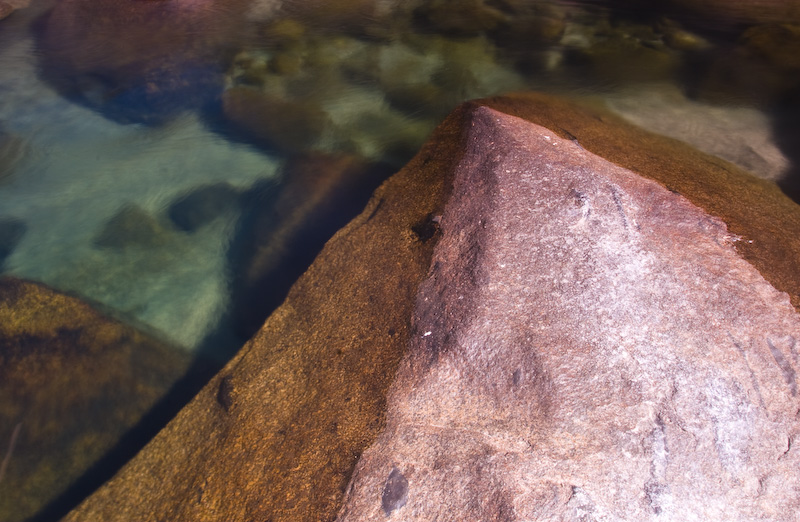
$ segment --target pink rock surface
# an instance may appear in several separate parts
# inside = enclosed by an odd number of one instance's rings
[[[725,224],[660,185],[602,159],[544,128],[485,107],[476,110],[469,131],[469,143],[455,177],[453,193],[440,219],[441,234],[428,277],[418,294],[411,345],[389,393],[386,429],[362,456],[349,487],[338,521],[395,520],[642,520],[795,521],[800,508],[800,399],[797,395],[797,371],[800,366],[800,318],[786,294],[778,291],[737,254]]]

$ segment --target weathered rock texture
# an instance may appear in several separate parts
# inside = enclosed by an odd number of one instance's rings
[[[750,511],[777,520],[796,507],[796,468],[797,402],[792,385],[797,359],[798,318],[788,300],[757,274],[799,303],[800,210],[773,185],[681,144],[643,132],[604,112],[541,95],[494,98],[460,106],[438,129],[416,159],[377,190],[364,212],[333,238],[260,331],[231,363],[119,474],[67,516],[65,520],[321,520],[370,518],[422,519],[441,500],[454,508],[441,519],[493,520],[531,519],[641,517],[687,513],[688,499],[698,498],[697,519]],[[385,395],[407,346],[411,349],[395,386],[384,432]],[[359,455],[383,433],[363,459],[341,512],[344,491]],[[482,104],[538,122],[549,132],[481,108]],[[659,181],[658,185],[600,160],[587,151]],[[695,496],[683,474],[720,481],[700,483]],[[442,242],[433,265],[430,256],[439,236]],[[430,266],[430,278],[417,293]]]
[[[388,514],[404,520],[794,520],[800,506],[800,453],[794,443],[800,432],[800,398],[796,395],[800,317],[788,299],[739,256],[725,224],[664,187],[606,161],[545,128],[481,107],[471,119],[467,151],[457,170],[453,192],[441,217],[441,238],[435,250],[431,270],[418,295],[410,350],[390,391],[386,430],[359,462],[340,521],[386,520]]]
[[[85,303],[38,284],[11,278],[1,278],[0,283],[0,520],[10,522],[27,519],[59,495],[118,443],[125,433],[136,424],[186,371],[192,359],[187,353],[104,316]]]

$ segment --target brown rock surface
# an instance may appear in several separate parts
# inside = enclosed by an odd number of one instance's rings
[[[358,456],[374,441],[384,423],[385,395],[403,352],[411,345],[412,353],[399,379],[383,447],[396,427],[412,439],[391,439],[398,452],[372,450],[357,473],[342,518],[394,510],[393,518],[414,518],[423,476],[431,478],[431,493],[449,488],[455,502],[466,498],[483,519],[511,520],[516,507],[505,478],[540,473],[523,502],[540,497],[542,509],[602,518],[606,497],[597,497],[593,478],[606,485],[622,461],[630,461],[631,479],[619,485],[616,499],[630,499],[629,514],[675,513],[688,494],[674,466],[694,450],[707,459],[728,486],[748,470],[763,471],[763,462],[743,459],[746,454],[777,459],[761,483],[777,514],[790,512],[792,490],[773,486],[798,459],[786,436],[795,436],[797,403],[789,383],[797,361],[788,334],[797,337],[796,314],[784,299],[733,253],[730,237],[738,234],[737,251],[799,307],[800,213],[776,187],[678,142],[650,135],[605,112],[543,95],[521,95],[463,105],[445,121],[416,158],[378,190],[362,215],[336,234],[258,334],[164,431],[114,478],[67,516],[65,520],[332,520],[342,505],[342,495]],[[428,270],[434,240],[450,218],[439,218],[453,170],[467,150],[473,155],[462,164],[470,165],[480,147],[498,150],[483,157],[482,171],[495,172],[508,145],[498,139],[470,144],[472,125],[486,116],[481,104],[533,120],[551,129],[550,165],[560,165],[568,156],[551,156],[557,147],[577,158],[576,179],[586,182],[537,196],[530,185],[557,186],[543,175],[526,177],[528,199],[517,201],[497,188],[505,173],[477,178],[471,187],[458,184],[448,206],[473,205],[475,219],[462,230],[449,229],[431,279],[417,298],[417,286]],[[438,392],[448,410],[434,411],[443,424],[404,424],[395,416],[411,380]],[[590,150],[685,195],[716,218],[693,219],[703,214],[678,195],[607,164],[606,183],[588,174],[596,160]],[[772,303],[783,322],[765,337],[753,338],[743,308],[755,302],[749,316],[774,320],[766,310]],[[596,255],[575,260],[573,273],[554,274],[569,238],[575,248],[597,248]],[[663,258],[675,259],[669,245],[684,245],[683,231],[697,239],[674,270],[657,271]],[[709,296],[709,315],[690,304],[682,308],[682,289],[699,287]],[[443,370],[485,368],[488,381],[473,373],[474,388],[455,397],[447,393],[462,383],[465,374]],[[596,315],[573,315],[562,340],[554,313],[589,304]],[[641,223],[665,225],[674,208],[687,211],[677,230],[659,236]],[[418,450],[433,455],[445,437],[452,437],[440,460],[391,460]],[[760,430],[769,425],[776,428],[759,449],[738,427]],[[480,251],[474,238],[489,238],[517,258]],[[564,231],[541,216],[555,212],[580,229]],[[528,292],[512,279],[502,279],[501,263],[522,281],[535,283]],[[689,263],[711,251],[721,256],[711,267]],[[488,197],[499,206],[492,219],[479,223]],[[523,460],[550,440],[555,442],[539,462]],[[651,318],[650,328],[612,329],[622,320],[642,323]],[[725,287],[727,267],[735,267],[743,284]],[[551,262],[538,270],[523,269],[538,253]],[[403,418],[422,419],[433,403],[424,403]],[[685,386],[689,374],[708,377],[698,389]],[[671,283],[662,289],[675,301],[653,302],[662,281]],[[576,454],[595,467],[588,472],[569,462]],[[566,292],[584,278],[585,299]],[[533,215],[542,220],[537,228],[517,228]],[[482,413],[474,427],[450,429],[468,424],[477,407]],[[457,344],[474,332],[473,352]],[[702,475],[700,459],[688,465],[687,472]],[[752,495],[752,482],[744,481],[734,489]],[[678,341],[660,351],[647,350],[669,339]],[[480,338],[480,318],[494,327]],[[413,338],[407,324],[418,305]],[[720,350],[706,360],[701,351],[710,347]],[[589,226],[605,232],[605,236],[586,234]],[[527,173],[544,173],[545,161]],[[596,421],[599,430],[578,435]],[[702,276],[721,283],[704,287]],[[511,241],[531,242],[538,252]],[[453,471],[445,477],[430,466]],[[457,336],[442,335],[450,324]],[[730,320],[730,338],[721,328]],[[601,383],[614,392],[599,394]],[[435,339],[442,349],[427,350]],[[522,157],[526,144],[515,143]],[[461,176],[477,175],[465,167]]]
[[[550,130],[484,107],[473,112],[465,155],[456,172],[453,190],[441,218],[441,239],[435,248],[431,271],[419,290],[409,350],[389,393],[386,429],[359,461],[339,520],[504,520],[795,520],[800,506],[800,454],[795,443],[800,431],[800,398],[796,395],[800,317],[785,294],[774,289],[733,247],[738,240],[722,222],[666,188],[592,154],[575,141],[560,138]]]
[[[0,520],[9,522],[27,519],[59,495],[119,442],[124,433],[138,422],[188,368],[190,356],[116,321],[108,319],[78,299],[56,292],[39,284],[3,277],[0,281],[0,462]]]

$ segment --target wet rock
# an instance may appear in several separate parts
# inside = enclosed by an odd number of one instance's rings
[[[482,0],[469,0],[465,1],[453,0],[432,0],[424,3],[416,9],[415,14],[419,24],[436,32],[453,36],[476,36],[488,31],[495,29],[506,19],[506,15],[500,10]]]
[[[790,522],[800,506],[799,452],[792,447],[800,427],[797,385],[800,315],[789,300],[738,254],[725,223],[654,181],[602,159],[581,146],[580,137],[563,139],[551,130],[484,107],[475,109],[466,125],[468,142],[441,220],[441,234],[428,276],[418,292],[409,350],[389,392],[386,429],[359,461],[338,521],[383,521],[391,510],[407,520],[633,520],[701,518],[720,521],[765,519]],[[798,224],[800,209],[783,218]],[[402,465],[403,484],[395,478]]]
[[[5,2],[0,1],[0,20],[1,20],[11,15],[15,9],[13,6]]]
[[[228,183],[217,183],[196,189],[189,193],[180,197],[170,205],[167,211],[169,218],[176,227],[186,232],[192,232],[209,223],[221,215],[229,213],[238,208],[240,197],[240,192]]]
[[[683,15],[687,21],[714,30],[718,30],[726,26],[735,27],[764,23],[787,22],[800,22],[800,4],[793,0],[708,0],[701,2],[690,0],[668,0],[668,6],[679,15]]]
[[[61,495],[102,458],[110,461],[108,454],[187,369],[190,361],[189,355],[130,327],[105,317],[85,303],[39,284],[11,278],[0,278],[0,457],[3,461],[2,494],[0,498],[0,519],[11,522],[27,520]]]
[[[44,77],[66,95],[99,110],[108,117],[125,122],[160,123],[186,109],[198,107],[217,96],[222,89],[222,71],[220,65],[229,59],[225,51],[230,42],[242,36],[237,30],[246,6],[244,0],[229,2],[187,0],[120,2],[109,0],[66,0],[57,3],[42,25],[39,46],[43,63]],[[92,31],[86,31],[86,20],[92,20]]]
[[[110,219],[94,239],[94,244],[100,247],[119,249],[124,249],[128,247],[135,247],[150,248],[162,246],[168,243],[170,238],[170,232],[151,215],[135,204],[129,204],[124,206]]]
[[[318,106],[300,101],[283,99],[255,89],[244,87],[236,87],[226,90],[223,96],[224,115],[229,121],[265,146],[286,154],[297,153],[313,149],[329,124],[329,119],[325,112]]]
[[[549,96],[499,97],[461,106],[442,124],[412,162],[378,189],[363,213],[334,236],[253,339],[166,429],[118,474],[68,516],[66,520],[160,520],[164,513],[186,520],[269,520],[386,519],[386,508],[395,516],[428,520],[430,511],[450,506],[442,518],[486,520],[605,517],[618,513],[678,515],[695,490],[705,519],[727,520],[719,511],[772,509],[772,518],[797,511],[792,489],[781,487],[795,479],[798,456],[790,440],[798,431],[791,375],[798,365],[788,334],[795,335],[800,298],[798,210],[775,186],[678,142],[647,134],[609,113]],[[487,105],[547,126],[527,134],[489,132],[497,118],[512,128],[527,125],[480,108]],[[658,185],[595,158],[594,153],[658,181]],[[766,480],[729,485],[752,469]],[[684,287],[702,292],[702,299],[685,305]],[[410,382],[439,402],[407,394]],[[714,473],[713,480],[688,487],[685,477],[701,477]],[[354,469],[355,463],[379,433],[385,433]],[[770,344],[749,334],[765,327]],[[395,368],[408,346],[408,358],[395,379]],[[547,160],[538,164],[530,156],[531,146]],[[430,255],[435,245],[442,245],[433,264]],[[764,505],[747,497],[760,492]],[[703,254],[720,263],[703,264]]]
[[[680,56],[662,43],[660,36],[648,26],[625,24],[611,26],[609,33],[598,38],[589,47],[572,50],[569,58],[573,63],[585,69],[600,85],[625,85],[631,83],[636,83],[671,80],[679,70]]]
[[[369,26],[378,25],[380,16],[384,14],[375,0],[342,0],[335,2],[324,0],[309,0],[302,2],[284,2],[281,12],[294,19],[301,20],[304,24],[314,27],[340,32],[346,32],[358,34],[369,34],[371,30]]]
[[[788,93],[800,86],[800,25],[784,24],[769,24],[752,27],[745,31],[732,51],[714,56],[706,66],[705,74],[699,76],[699,84],[693,88],[693,94],[699,98],[714,101],[733,101],[768,105],[777,102]]]
[[[10,256],[26,232],[27,227],[23,221],[16,218],[6,218],[0,218],[0,271],[2,271],[5,260]]]

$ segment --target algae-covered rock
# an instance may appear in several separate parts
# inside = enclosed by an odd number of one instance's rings
[[[170,232],[155,218],[137,205],[127,204],[120,209],[104,226],[98,233],[94,239],[94,244],[98,246],[117,249],[123,249],[131,246],[148,248],[163,246],[170,241]]]
[[[329,118],[323,110],[315,105],[298,101],[279,98],[252,88],[242,87],[235,87],[224,91],[223,102],[225,116],[236,126],[255,138],[258,142],[266,146],[288,154],[301,152],[314,148],[329,123]]]
[[[0,431],[4,476],[0,477],[0,519],[10,522],[26,520],[60,495],[119,443],[121,439],[187,370],[190,360],[188,354],[121,323],[104,316],[85,303],[39,284],[11,278],[0,278]]]
[[[423,27],[431,29],[436,32],[453,36],[476,36],[480,34],[497,28],[508,17],[505,13],[483,0],[431,0],[424,3],[414,11],[418,21]]]
[[[721,53],[713,57],[703,74],[699,75],[698,84],[694,87],[695,95],[703,99],[755,103],[765,105],[773,104],[779,101],[788,93],[800,86],[800,24],[767,24],[752,27],[743,32],[734,48],[728,53]]]

